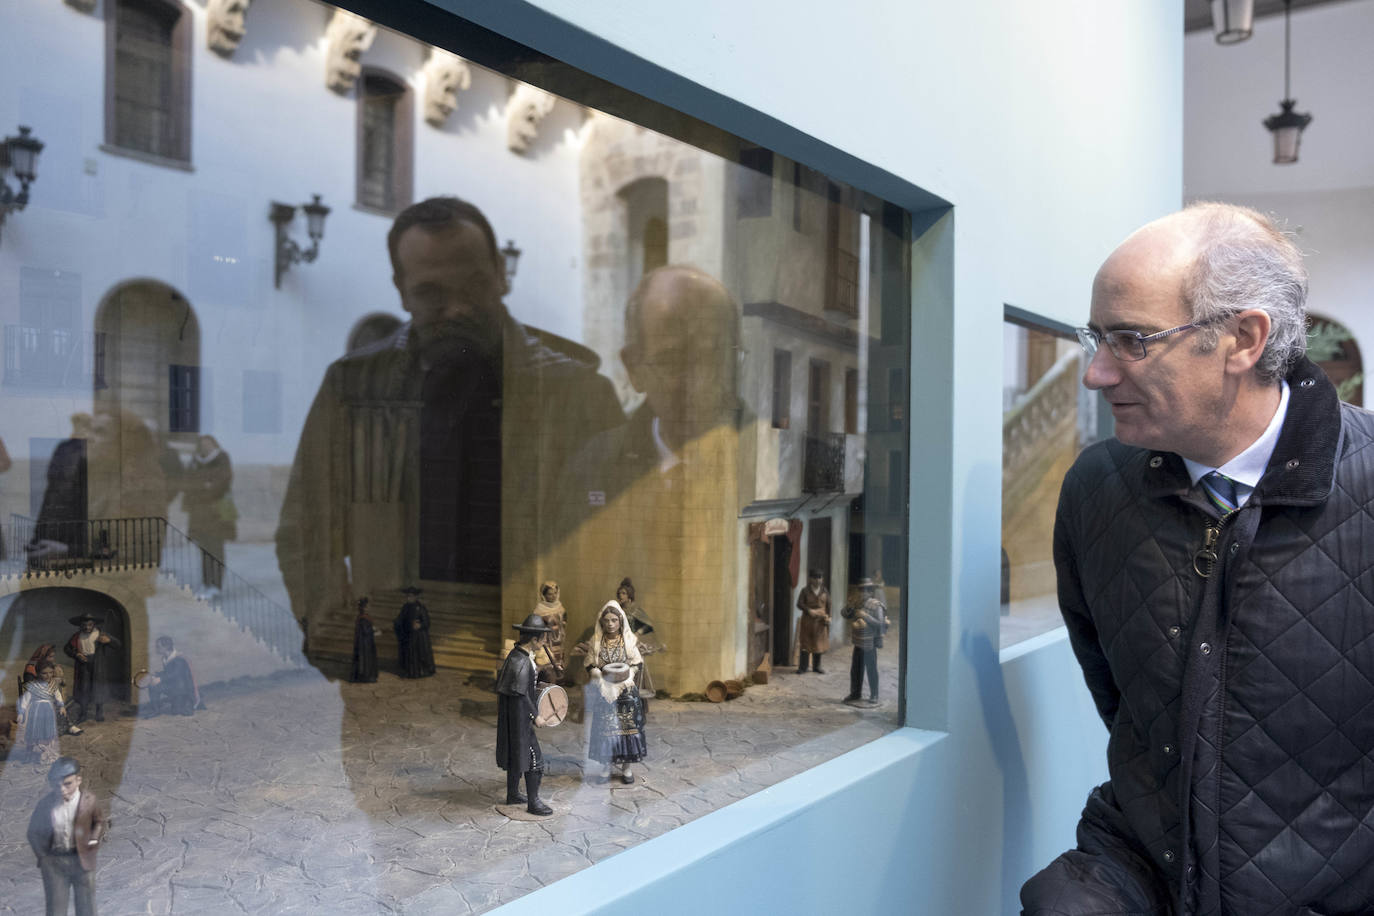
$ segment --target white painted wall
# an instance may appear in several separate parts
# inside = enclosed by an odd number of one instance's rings
[[[201,324],[203,364],[210,378],[210,427],[236,463],[289,464],[307,410],[328,363],[342,354],[349,331],[360,317],[376,310],[402,314],[384,242],[392,218],[355,209],[356,96],[333,93],[324,84],[328,7],[306,0],[254,4],[249,13],[245,40],[229,60],[206,49],[203,5],[187,3],[192,16],[192,171],[165,168],[104,151],[105,4],[86,14],[56,0],[6,5],[0,69],[0,136],[26,124],[45,142],[29,208],[8,218],[0,238],[0,324],[18,323],[20,267],[77,271],[82,283],[82,324],[88,331],[102,297],[118,282],[144,276],[172,285],[188,298]],[[583,109],[560,100],[525,155],[507,151],[505,109],[512,80],[474,66],[472,85],[441,130],[424,123],[421,100],[427,45],[382,29],[361,63],[391,71],[416,88],[414,198],[453,193],[480,206],[503,242],[513,238],[523,252],[508,305],[515,317],[577,341],[582,338],[581,226],[576,177]],[[331,208],[318,261],[292,267],[279,290],[273,287],[273,228],[267,217],[270,200],[304,204],[314,192]],[[71,411],[89,408],[89,392],[37,398],[0,390],[11,453],[21,458],[28,436],[64,436]],[[242,373],[244,369],[280,370],[283,378],[281,434],[243,433]],[[304,216],[298,213],[292,235],[305,242]]]

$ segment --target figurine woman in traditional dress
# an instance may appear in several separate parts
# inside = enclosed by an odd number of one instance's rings
[[[566,630],[566,611],[561,603],[559,584],[553,580],[547,580],[540,585],[540,599],[533,612],[541,617],[550,631],[540,651],[536,656],[536,662],[545,673],[548,683],[557,683],[564,680],[566,668],[564,646],[564,641]]]
[[[55,665],[43,662],[39,670],[39,678],[26,683],[18,705],[17,723],[23,728],[26,745],[31,757],[36,757],[38,763],[49,765],[60,757],[58,716],[65,713],[65,706],[57,682]]]
[[[604,777],[609,777],[612,766],[619,771],[622,783],[633,784],[632,764],[643,760],[648,751],[644,732],[645,714],[635,676],[643,662],[635,635],[621,606],[616,601],[608,601],[598,616],[587,658],[587,669],[589,673],[588,702],[592,710],[589,757],[601,763]],[[616,679],[617,668],[625,672],[622,679]]]
[[[616,593],[616,600],[623,610],[629,623],[630,629],[638,640],[638,645],[642,656],[648,656],[663,650],[663,645],[655,632],[655,628],[646,611],[636,600],[636,590],[630,577],[626,577],[621,580]],[[645,664],[638,679],[639,686],[646,695],[653,696],[655,689],[648,666]]]

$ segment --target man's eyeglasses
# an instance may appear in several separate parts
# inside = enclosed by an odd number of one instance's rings
[[[1094,356],[1102,343],[1106,343],[1113,356],[1122,361],[1137,361],[1145,358],[1147,354],[1146,343],[1199,327],[1199,323],[1189,323],[1184,325],[1147,335],[1131,330],[1116,330],[1100,332],[1088,327],[1076,328],[1076,334],[1079,342],[1090,359]]]

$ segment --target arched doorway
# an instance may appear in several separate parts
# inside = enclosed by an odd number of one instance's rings
[[[182,462],[174,445],[189,454],[199,433],[208,431],[208,379],[201,364],[199,323],[192,305],[175,289],[155,279],[136,279],[116,285],[104,296],[95,317],[95,332],[103,353],[95,372],[93,433],[88,458],[90,518],[126,518],[164,515],[173,497]]]
[[[1362,359],[1359,347],[1350,331],[1339,322],[1314,313],[1309,316],[1308,358],[1321,367],[1336,388],[1340,398],[1356,406],[1363,406],[1363,378]]]
[[[26,590],[0,599],[0,661],[3,665],[0,681],[6,701],[17,689],[24,666],[34,651],[45,642],[56,646],[58,663],[64,670],[67,683],[63,689],[64,697],[71,698],[73,661],[63,650],[78,628],[70,620],[87,612],[101,619],[100,629],[119,642],[121,650],[113,655],[115,661],[109,673],[109,679],[115,699],[128,703],[131,683],[129,625],[128,614],[120,603],[105,593],[81,588],[56,586]]]
[[[104,362],[95,382],[96,408],[113,405],[134,414],[159,436],[185,434],[191,438],[202,429],[204,413],[199,321],[190,303],[175,288],[154,279],[126,281],[112,288],[101,301],[95,320],[95,331],[103,343]]]

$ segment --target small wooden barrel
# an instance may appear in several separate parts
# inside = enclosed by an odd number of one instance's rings
[[[725,683],[719,680],[713,680],[705,687],[705,695],[708,700],[714,703],[720,703],[725,701],[727,697],[727,689]]]

